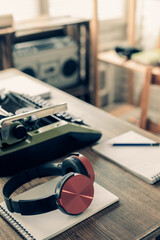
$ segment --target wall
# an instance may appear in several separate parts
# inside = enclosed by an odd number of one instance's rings
[[[110,65],[102,63],[99,63],[100,76],[101,80],[101,104],[102,106],[106,105],[110,105],[115,102],[120,102],[125,101],[126,97],[126,72],[124,69]],[[105,51],[116,48],[115,47],[115,46],[124,45],[126,44],[126,22],[123,20],[119,21],[113,21],[104,24],[100,23],[99,26],[99,36],[98,40],[99,44],[99,52],[101,51]],[[104,87],[105,85],[105,89],[104,91]]]
[[[158,39],[159,37],[159,48],[160,46],[160,1],[158,0],[138,0],[137,3],[136,27],[136,40],[138,45],[143,47],[144,50],[150,50],[154,49],[157,45]],[[160,86],[151,86],[150,100],[149,104],[149,108],[156,112],[158,109],[158,113],[159,113],[160,107]],[[136,101],[136,97],[138,98],[142,84],[143,84],[143,78],[142,74],[136,74],[135,86],[136,85],[137,86],[135,89],[135,103]]]

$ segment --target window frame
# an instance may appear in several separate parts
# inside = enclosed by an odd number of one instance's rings
[[[124,7],[124,13],[122,17],[114,19],[104,20],[98,20],[99,26],[100,33],[101,32],[105,32],[109,31],[114,28],[117,28],[118,24],[120,26],[125,26],[127,23],[127,12],[128,6],[127,2],[128,4],[127,0],[125,0]]]

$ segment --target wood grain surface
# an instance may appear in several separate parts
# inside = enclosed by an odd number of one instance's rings
[[[141,180],[135,176],[112,163],[104,159],[92,151],[91,147],[87,147],[83,149],[79,149],[79,152],[88,157],[92,164],[95,171],[96,178],[96,182],[100,184],[108,190],[119,197],[120,201],[116,203],[75,226],[54,238],[56,240],[98,240],[96,239],[104,240],[114,240],[151,239],[160,235],[160,182],[153,185],[151,185]],[[147,132],[129,124],[117,118],[112,116],[104,111],[93,106],[52,87],[51,87],[53,103],[67,102],[68,106],[68,112],[72,113],[73,115],[82,117],[84,121],[94,128],[96,128],[102,131],[103,135],[99,142],[101,142],[108,139],[123,133],[131,129],[155,140],[160,142],[160,138],[157,137]],[[10,239],[17,240],[21,239],[0,217],[0,239],[6,240]],[[23,188],[19,189],[18,193],[24,190],[34,186],[39,183],[40,179],[27,184]],[[0,201],[3,201],[2,192],[2,188],[7,179],[8,178],[0,178]],[[13,74],[18,74],[18,72],[13,70]],[[46,182],[48,179],[44,179]],[[63,158],[57,159],[62,160]]]

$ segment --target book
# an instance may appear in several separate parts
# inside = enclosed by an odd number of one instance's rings
[[[0,89],[4,89],[8,91],[12,91],[20,94],[24,94],[32,96],[40,96],[43,98],[49,98],[51,93],[49,87],[46,86],[42,84],[37,81],[33,81],[31,78],[31,77],[24,76],[22,75],[18,75],[20,76],[16,76],[0,79]]]
[[[104,142],[98,144],[92,147],[93,150],[97,153],[109,160],[113,162],[123,168],[140,178],[150,184],[154,184],[156,182],[160,180],[160,147],[150,146],[117,146],[115,147],[111,145],[114,143],[155,143],[154,141],[139,134],[133,131],[128,131],[128,132]]]
[[[46,240],[51,238],[63,232],[82,221],[105,208],[118,201],[118,197],[113,194],[98,184],[94,182],[94,188],[95,192],[93,201],[87,210],[81,214],[76,216],[64,214],[58,209],[47,213],[36,215],[25,216],[17,213],[11,213],[8,211],[4,201],[0,205],[0,215],[4,220],[10,224],[10,226],[18,232],[20,236],[27,240]],[[15,200],[22,199],[30,199],[42,197],[52,194],[58,181],[61,178],[59,177],[51,180],[47,182],[37,186],[14,197]]]

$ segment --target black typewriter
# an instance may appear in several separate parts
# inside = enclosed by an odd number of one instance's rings
[[[67,112],[67,104],[63,103],[58,105],[53,105],[40,97],[33,97],[12,92],[7,92],[1,91],[0,94],[0,176],[7,176],[12,175],[23,169],[27,169],[62,156],[86,146],[87,146],[97,141],[101,136],[101,132],[90,127],[81,119],[72,115]]]

